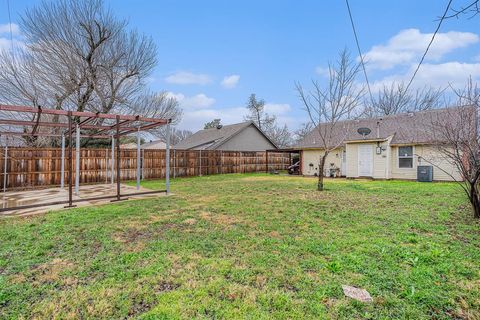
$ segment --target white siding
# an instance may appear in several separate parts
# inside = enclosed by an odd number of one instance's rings
[[[302,161],[303,175],[311,176],[318,172],[320,157],[323,153],[321,150],[303,150]],[[325,164],[325,168],[327,169],[331,168],[331,163],[335,167],[341,169],[341,161],[342,149],[336,149],[328,154]],[[311,163],[314,166],[310,166]]]
[[[392,178],[397,179],[409,179],[416,180],[417,176],[417,169],[418,165],[429,165],[433,164],[433,179],[441,181],[452,181],[451,174],[455,179],[460,180],[461,176],[454,164],[453,164],[447,159],[433,146],[420,146],[416,145],[413,150],[414,154],[413,168],[399,168],[398,163],[398,147],[392,147],[392,153],[391,166]]]
[[[235,151],[264,151],[268,149],[274,149],[275,147],[271,142],[252,125],[249,126],[226,142],[219,146],[216,150]]]
[[[389,146],[388,142],[382,142],[379,146],[384,148],[380,155],[376,154],[377,143],[373,143],[373,178],[380,179],[404,179],[417,180],[417,169],[418,165],[430,165],[428,162],[434,163],[433,174],[434,180],[443,181],[452,181],[451,175],[460,180],[461,176],[455,166],[446,159],[433,146],[414,146],[414,153],[413,168],[398,168],[398,146]],[[350,143],[346,145],[346,176],[353,178],[358,177],[358,145],[361,143]],[[313,175],[318,172],[318,168],[319,158],[321,154],[320,150],[304,150],[302,161],[304,175]],[[341,157],[342,149],[337,149],[328,155],[325,168],[329,168],[331,163],[336,167],[341,168]],[[423,158],[419,162],[418,157]],[[387,175],[387,170],[391,171]],[[312,163],[313,167],[308,165]]]

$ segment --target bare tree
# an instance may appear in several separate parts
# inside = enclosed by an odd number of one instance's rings
[[[182,118],[183,112],[177,100],[166,92],[151,92],[147,91],[136,96],[125,102],[125,104],[122,108],[122,112],[128,114],[140,114],[146,117],[168,119],[170,119],[172,125],[178,124]],[[162,141],[166,141],[166,126],[161,126],[149,131],[149,133],[160,138]],[[145,132],[141,134],[145,136]],[[173,134],[172,136],[172,140],[173,142]]]
[[[462,176],[459,177],[443,169],[439,164],[439,159],[431,159],[425,158],[425,160],[449,176],[455,181],[459,183],[467,195],[471,204],[473,212],[475,218],[480,218],[480,151],[479,120],[478,116],[480,109],[480,87],[470,79],[463,90],[453,90],[458,98],[457,107],[447,109],[446,114],[442,117],[431,118],[431,127],[432,139],[443,157],[443,160],[454,165]]]
[[[283,125],[285,126],[280,126],[276,125],[268,129],[266,133],[269,138],[279,147],[282,148],[289,147],[292,143],[292,139],[291,134],[286,124]]]
[[[204,129],[209,129],[216,128],[220,126],[221,126],[221,119],[213,119],[213,120],[204,124]]]
[[[36,108],[43,106],[66,110],[101,112],[108,113],[130,108],[135,97],[143,94],[146,79],[156,64],[156,47],[151,39],[134,31],[128,31],[126,21],[116,17],[104,5],[103,0],[61,0],[57,1],[45,1],[27,10],[21,17],[20,25],[26,44],[13,53],[2,53],[0,60],[0,86],[3,100],[8,103],[17,103],[32,106]],[[40,117],[48,121],[56,122],[61,121],[58,116],[51,116],[39,114],[28,120],[40,121]],[[25,132],[36,132],[40,129],[34,125],[33,129],[24,127]],[[106,120],[97,119],[98,124]],[[38,144],[38,140],[31,143]]]
[[[190,136],[193,135],[193,132],[189,130],[184,130],[173,128],[171,132],[170,139],[171,137],[171,144],[174,145],[175,145],[184,140]],[[166,140],[164,137],[164,141]]]
[[[347,50],[343,50],[335,64],[329,64],[328,83],[324,86],[316,80],[312,80],[313,89],[305,91],[301,84],[297,83],[296,86],[300,98],[309,116],[311,122],[318,134],[319,139],[318,143],[321,150],[321,154],[319,160],[319,169],[317,190],[321,191],[324,190],[325,161],[329,153],[343,144],[343,139],[337,139],[338,133],[342,133],[346,135],[348,128],[344,127],[349,123],[340,121],[350,118],[353,112],[359,107],[364,91],[363,87],[358,87],[355,81],[360,69],[360,64],[353,61]]]
[[[442,99],[444,90],[439,88],[425,87],[421,89],[418,89],[413,92],[407,92],[407,86],[403,83],[398,83],[394,82],[390,86],[384,85],[377,95],[372,101],[367,101],[367,106],[365,109],[365,115],[369,117],[374,117],[397,114],[399,113],[419,111],[434,109],[442,106]]]
[[[312,122],[301,123],[300,129],[299,127],[294,133],[295,138],[295,142],[299,142],[303,140],[314,128]]]
[[[270,128],[276,125],[276,117],[265,112],[265,101],[262,99],[257,99],[256,94],[250,94],[249,98],[246,106],[250,114],[244,117],[244,120],[253,122],[257,125],[259,129],[265,132]]]

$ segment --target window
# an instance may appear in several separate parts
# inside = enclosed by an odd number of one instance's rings
[[[413,147],[411,146],[402,146],[404,147],[399,147],[398,152],[399,168],[413,168]]]

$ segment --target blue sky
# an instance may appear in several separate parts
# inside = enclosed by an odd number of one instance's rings
[[[264,1],[193,1],[172,0],[168,1],[111,0],[105,2],[118,16],[127,18],[131,27],[152,36],[158,47],[158,65],[148,84],[154,90],[165,90],[176,96],[184,109],[184,118],[179,127],[192,130],[200,129],[206,121],[220,117],[225,124],[241,121],[245,112],[245,103],[251,92],[266,100],[268,111],[276,115],[281,123],[287,123],[292,130],[307,119],[294,87],[295,80],[307,85],[311,79],[325,80],[324,69],[346,46],[356,58],[357,52],[344,0]],[[368,61],[367,71],[374,90],[395,80],[408,79],[426,47],[439,17],[444,11],[447,1],[439,0],[368,1],[350,0],[362,50]],[[430,52],[415,81],[414,86],[432,85],[437,86],[460,86],[469,75],[480,81],[480,16],[472,19],[464,18],[447,20],[443,25]],[[8,45],[9,34],[4,25],[8,23],[6,0],[0,1],[0,47]],[[17,22],[20,14],[29,6],[40,1],[10,0],[13,24]],[[468,0],[453,0],[453,7],[459,7]],[[21,41],[20,31],[13,36]]]

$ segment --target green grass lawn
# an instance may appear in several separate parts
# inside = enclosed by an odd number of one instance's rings
[[[175,195],[51,213],[29,218],[0,219],[0,318],[83,318],[139,318],[143,319],[238,318],[262,319],[275,318],[392,319],[480,319],[480,224],[472,219],[467,200],[457,185],[450,183],[418,183],[414,182],[327,180],[325,192],[315,192],[316,180],[308,178],[250,174],[177,179],[172,182],[172,191]],[[342,283],[367,289],[375,299],[373,303],[365,304],[343,297]],[[164,188],[163,181],[153,181],[142,184],[149,188]]]

